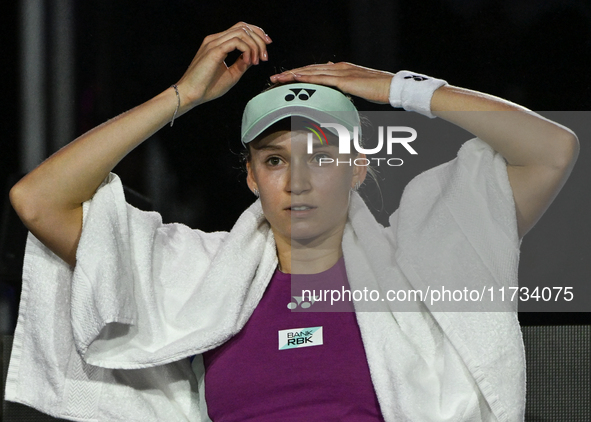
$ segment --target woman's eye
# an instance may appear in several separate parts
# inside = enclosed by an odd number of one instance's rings
[[[281,162],[280,158],[276,157],[270,157],[267,159],[267,163],[272,166],[276,166],[280,164]]]
[[[331,158],[327,155],[329,154],[322,153],[321,153],[314,155],[313,159],[316,163],[320,163],[320,159],[322,159]]]

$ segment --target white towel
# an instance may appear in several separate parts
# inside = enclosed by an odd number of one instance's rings
[[[443,285],[450,289],[504,287],[517,286],[519,243],[513,198],[507,176],[505,160],[480,139],[473,139],[461,148],[457,159],[419,175],[406,187],[398,210],[390,218],[391,227],[383,232],[373,224],[362,201],[353,201],[349,213],[352,223],[346,230],[343,245],[347,269],[352,289],[372,285],[378,290],[414,288],[423,290]],[[358,313],[358,321],[362,333],[374,384],[386,420],[399,421],[474,421],[481,420],[522,421],[525,413],[525,358],[519,325],[515,312],[436,312],[430,313],[395,312],[389,313]],[[463,404],[472,381],[477,384],[487,404],[469,403],[463,416],[456,406]],[[495,302],[487,304],[497,309],[508,309]],[[467,378],[460,375],[466,369],[472,374]]]
[[[277,263],[273,236],[264,218],[259,200],[243,213],[230,233],[205,233],[179,225],[162,225],[159,214],[142,212],[126,204],[118,177],[112,175],[84,207],[84,225],[74,272],[30,235],[23,274],[23,291],[6,390],[6,399],[28,404],[54,416],[83,421],[208,421],[203,394],[203,366],[199,357],[194,361],[195,377],[185,357],[216,347],[240,330],[260,300]],[[518,247],[514,205],[503,158],[478,138],[463,145],[457,159],[417,176],[405,190],[399,210],[391,217],[391,226],[385,229],[377,224],[358,195],[353,195],[343,242],[345,262],[351,288],[449,285],[516,286]],[[357,314],[374,386],[386,421],[523,421],[525,395],[524,353],[515,313],[431,313],[425,308],[423,312],[361,312]]]

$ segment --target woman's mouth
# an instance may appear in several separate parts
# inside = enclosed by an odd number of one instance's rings
[[[294,217],[304,217],[312,213],[317,207],[307,204],[293,204],[286,210]]]

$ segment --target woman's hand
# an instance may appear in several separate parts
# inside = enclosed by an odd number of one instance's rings
[[[271,38],[259,27],[242,22],[239,22],[228,30],[207,36],[204,40],[186,72],[177,84],[181,98],[181,114],[195,106],[222,96],[237,82],[251,65],[258,64],[260,60],[267,61],[268,57],[266,46],[272,42]],[[224,61],[229,53],[237,49],[243,53],[230,67]]]
[[[345,62],[335,63],[329,62],[325,64],[312,65],[295,69],[271,76],[271,81],[275,83],[283,83],[296,81],[301,82],[318,84],[335,87],[346,93],[365,99],[371,102],[385,104],[389,103],[389,90],[391,81],[394,75],[393,73],[371,69]]]

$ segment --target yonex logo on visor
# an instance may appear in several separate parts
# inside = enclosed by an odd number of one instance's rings
[[[315,84],[298,83],[275,87],[260,94],[249,101],[244,110],[242,122],[241,140],[245,145],[253,140],[269,127],[283,119],[293,117],[301,117],[308,121],[314,121],[316,125],[306,124],[320,140],[322,144],[326,144],[326,138],[319,129],[319,122],[333,122],[346,127],[352,134],[354,126],[361,126],[358,112],[350,100],[344,94],[337,90],[329,87]],[[336,135],[336,130],[328,129]],[[327,129],[323,129],[325,134]]]
[[[289,90],[293,92],[293,94],[288,94],[285,96],[285,100],[288,101],[292,101],[297,97],[299,100],[306,101],[317,91],[314,89],[312,89],[294,88]],[[303,91],[305,92],[300,92]]]

